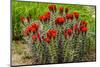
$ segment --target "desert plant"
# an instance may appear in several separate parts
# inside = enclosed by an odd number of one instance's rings
[[[88,35],[88,30],[91,29],[87,27],[88,23],[87,21],[82,19],[82,16],[78,11],[70,12],[69,8],[65,8],[62,6],[58,7],[54,4],[52,5],[48,5],[48,11],[43,14],[41,14],[38,18],[38,20],[33,20],[31,15],[30,13],[27,17],[21,16],[20,17],[20,25],[22,29],[21,33],[23,34],[23,37],[25,41],[26,42],[28,47],[30,48],[30,52],[31,52],[33,56],[33,60],[37,63],[34,64],[40,64],[51,63],[55,63],[70,62],[74,62],[83,61],[83,58],[86,53],[87,53],[87,49],[89,45],[89,43],[88,39],[89,39],[87,35]]]

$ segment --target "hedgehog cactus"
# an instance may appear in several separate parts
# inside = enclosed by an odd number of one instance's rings
[[[23,30],[24,30],[23,35],[25,39],[28,43],[29,47],[30,45],[32,49],[31,51],[33,54],[33,58],[35,58],[35,62],[39,64],[52,63],[59,63],[66,62],[81,61],[82,59],[76,58],[80,56],[82,58],[81,56],[82,56],[85,50],[87,42],[85,41],[88,30],[87,26],[87,22],[82,20],[80,20],[80,16],[82,16],[77,12],[69,13],[69,8],[65,8],[61,6],[62,7],[57,8],[56,5],[49,5],[48,7],[49,11],[44,13],[43,15],[39,16],[38,21],[36,22],[31,20],[32,18],[33,17],[26,18],[22,16],[20,18],[23,25],[24,25]],[[30,22],[30,23],[26,25],[25,24],[28,22]],[[43,26],[43,28],[40,27]],[[81,40],[81,42],[78,41]],[[25,22],[26,20],[27,22]]]

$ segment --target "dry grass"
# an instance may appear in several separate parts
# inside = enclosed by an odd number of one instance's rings
[[[13,41],[12,46],[12,65],[23,65],[32,64],[33,62],[32,61],[32,57],[29,51],[29,49],[26,44],[24,44],[19,41]]]

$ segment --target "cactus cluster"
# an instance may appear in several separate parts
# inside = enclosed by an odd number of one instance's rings
[[[39,16],[37,21],[33,21],[31,16],[30,14],[27,18],[22,16],[20,17],[21,23],[22,21],[23,31],[22,29],[23,36],[25,40],[28,44],[27,47],[28,45],[32,54],[33,60],[35,63],[33,64],[41,64],[52,63],[56,63],[73,62],[77,62],[84,61],[83,56],[85,55],[87,48],[88,45],[87,38],[88,27],[87,26],[88,22],[85,21],[80,19],[81,14],[77,11],[75,11],[71,13],[69,13],[70,10],[71,9],[62,7],[62,6],[57,8],[55,4],[51,5],[49,5],[48,8],[49,11],[45,12],[43,15]]]

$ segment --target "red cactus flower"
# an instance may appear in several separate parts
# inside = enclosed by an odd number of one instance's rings
[[[51,13],[50,12],[46,12],[45,15],[50,15]]]
[[[87,32],[88,29],[85,27],[83,27],[81,31],[83,32]]]
[[[78,24],[75,24],[73,27],[73,28],[76,32],[78,29]]]
[[[39,25],[35,23],[33,23],[31,24],[32,28],[35,28],[36,32],[39,28]]]
[[[50,14],[50,12],[46,12],[46,13],[43,14],[45,15],[39,16],[39,20],[42,21],[46,21],[50,19],[51,12]]]
[[[80,30],[83,30],[81,29],[85,26],[84,25],[80,25]]]
[[[67,32],[69,36],[71,35],[73,31],[71,30],[73,29],[68,29]]]
[[[85,22],[82,24],[86,27],[88,23],[86,22]]]
[[[47,19],[48,18],[44,15],[40,16],[39,15],[39,20],[42,21],[46,21]]]
[[[51,13],[49,12],[47,12],[44,14],[47,19],[49,20],[50,18]]]
[[[79,17],[79,13],[78,12],[74,12],[73,14],[75,17],[77,21]]]
[[[30,32],[31,32],[32,28],[32,26],[30,24],[26,29]]]
[[[20,18],[21,22],[24,22],[25,21],[25,17],[21,16]]]
[[[32,35],[32,39],[35,40],[37,40],[37,35]]]
[[[64,9],[63,7],[60,7],[59,10],[60,13],[63,13]]]
[[[65,13],[67,14],[70,9],[69,8],[65,8]]]
[[[71,20],[72,22],[73,18],[73,14],[66,14],[66,18]]]
[[[53,29],[49,29],[51,30],[48,30],[47,35],[47,37],[51,39],[51,38],[55,38],[57,34],[57,31]]]
[[[44,41],[48,43],[50,43],[50,39],[47,37],[48,38],[44,38]]]
[[[82,26],[81,25],[79,29],[78,24],[75,24],[73,27],[73,31],[74,29],[76,33],[77,31],[78,35],[80,33],[82,28],[84,27]]]
[[[31,30],[33,33],[36,32],[36,28],[32,27]]]
[[[86,27],[88,23],[85,21],[81,20],[80,25],[82,25]]]
[[[48,8],[49,10],[54,12],[55,10],[56,12],[56,5],[49,5]]]
[[[63,24],[65,21],[64,17],[59,16],[55,19],[55,23],[58,24]]]
[[[30,31],[31,33],[31,31],[35,33],[37,30],[38,32],[39,26],[39,25],[35,23],[33,23],[27,27],[28,31]]]

